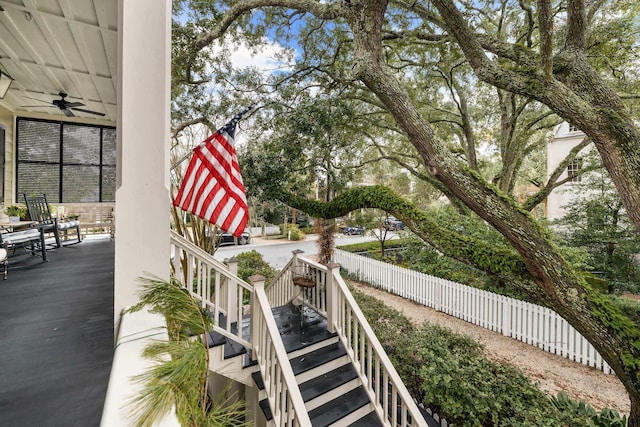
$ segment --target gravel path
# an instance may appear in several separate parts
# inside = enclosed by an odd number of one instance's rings
[[[613,375],[571,361],[563,357],[551,354],[532,346],[464,321],[362,283],[350,282],[361,292],[375,297],[401,312],[415,323],[420,324],[426,321],[446,327],[456,332],[467,335],[485,346],[485,353],[490,359],[512,365],[524,371],[541,389],[554,396],[564,390],[572,400],[583,400],[598,410],[606,407],[617,410],[621,414],[629,414],[630,408],[628,396],[621,382]]]

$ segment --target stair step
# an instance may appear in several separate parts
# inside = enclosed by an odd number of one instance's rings
[[[223,335],[213,330],[208,332],[208,340],[207,338],[208,346],[209,348],[225,344],[227,338]]]
[[[243,345],[228,338],[227,339],[224,345],[224,359],[228,359],[243,354],[247,353],[247,349]]]
[[[263,390],[264,388],[264,382],[260,370],[257,370],[251,374],[252,377],[256,385],[259,390]]]
[[[273,420],[273,416],[269,405],[268,399],[264,399],[259,402],[259,405],[267,421]]]
[[[361,386],[349,392],[339,396],[323,405],[309,412],[309,416],[313,426],[327,426],[334,423],[362,407],[370,403],[369,398],[362,386]]]
[[[297,375],[320,366],[347,354],[346,351],[340,342],[336,342],[327,346],[299,356],[292,359],[290,361],[294,374]]]
[[[351,364],[347,364],[300,384],[300,390],[304,401],[307,402],[340,386],[358,377],[357,373]]]
[[[371,411],[365,416],[354,422],[349,425],[352,427],[375,427],[379,426],[381,427],[384,425],[379,418],[375,411]]]

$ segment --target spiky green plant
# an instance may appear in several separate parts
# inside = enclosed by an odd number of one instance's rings
[[[129,402],[131,416],[136,426],[144,427],[150,426],[174,408],[177,416],[183,426],[246,426],[244,403],[237,399],[235,395],[228,396],[229,385],[215,399],[211,399],[207,392],[209,377],[209,355],[205,332],[209,330],[212,324],[211,319],[177,279],[172,278],[168,281],[152,276],[139,278],[141,283],[140,302],[128,311],[137,311],[146,306],[165,316],[170,340],[166,342],[156,342],[149,345],[144,352],[144,356],[152,360],[153,364],[149,370],[135,377],[135,381],[144,384],[141,392]]]

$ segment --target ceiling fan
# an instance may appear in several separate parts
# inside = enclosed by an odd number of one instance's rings
[[[66,100],[67,94],[63,92],[59,92],[60,99],[55,99],[51,102],[52,106],[59,108],[67,117],[73,117],[76,115],[72,112],[75,111],[82,112],[92,114],[99,116],[105,116],[105,113],[98,112],[81,108],[77,108],[86,105],[80,102],[70,102]],[[44,101],[39,99],[29,97],[29,98],[42,102],[48,103],[48,101]],[[23,107],[44,107],[39,105],[34,105],[32,106],[20,106]]]

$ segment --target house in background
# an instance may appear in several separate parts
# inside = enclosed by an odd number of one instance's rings
[[[549,221],[553,221],[562,218],[566,212],[565,206],[567,206],[576,195],[577,188],[575,184],[580,182],[582,178],[578,173],[586,166],[585,156],[592,149],[593,145],[589,145],[580,151],[574,160],[569,163],[564,171],[559,178],[559,180],[568,179],[568,181],[551,192],[547,198],[546,207],[546,215]],[[585,137],[584,133],[574,126],[564,122],[556,128],[552,141],[547,146],[547,175],[549,176],[567,156],[574,147],[583,141]]]

